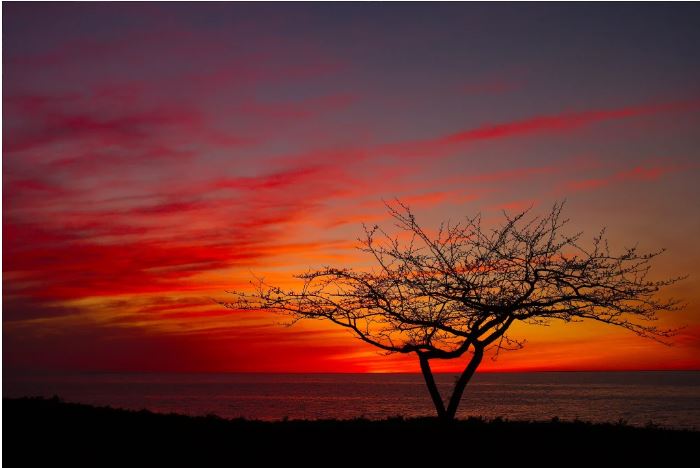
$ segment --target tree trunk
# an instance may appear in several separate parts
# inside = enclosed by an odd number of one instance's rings
[[[424,357],[423,355],[419,355],[420,364],[423,375],[431,397],[439,418],[445,418],[445,408],[444,403],[435,382],[430,366],[428,358]]]
[[[445,414],[445,418],[450,420],[454,419],[464,391],[468,382],[469,382],[482,360],[483,356],[483,348],[477,346],[470,361],[455,384],[449,404]]]
[[[419,354],[419,359],[422,372],[432,400],[437,412],[439,418],[445,420],[454,420],[458,407],[467,384],[470,380],[481,362],[483,355],[483,348],[480,347],[475,349],[473,356],[456,382],[447,409],[445,406],[436,383],[427,357]]]

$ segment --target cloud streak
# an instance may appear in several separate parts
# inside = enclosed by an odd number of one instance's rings
[[[555,133],[564,133],[602,123],[639,117],[670,113],[682,113],[697,112],[700,108],[700,100],[693,99],[684,101],[675,101],[607,109],[581,111],[531,117],[524,119],[491,124],[484,124],[477,127],[447,134],[433,138],[388,145],[381,148],[382,152],[404,157],[439,156],[463,147],[471,143],[540,134]]]

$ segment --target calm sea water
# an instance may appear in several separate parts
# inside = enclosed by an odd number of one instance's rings
[[[75,374],[71,375],[45,375],[3,376],[3,397],[58,395],[69,401],[134,409],[145,408],[160,412],[175,412],[196,415],[214,414],[224,417],[244,417],[270,420],[285,418],[381,418],[398,415],[409,416],[434,415],[434,410],[421,376],[417,374]],[[478,374],[467,389],[461,404],[460,417],[475,415],[491,418],[499,416],[510,419],[541,420],[555,417],[599,422],[625,420],[631,424],[642,425],[651,421],[662,426],[700,429],[700,372],[666,372],[571,372]],[[443,373],[435,377],[445,389],[457,376]]]

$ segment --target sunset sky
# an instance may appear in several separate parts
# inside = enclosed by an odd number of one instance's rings
[[[655,264],[654,277],[690,275],[665,293],[688,301],[685,311],[662,315],[660,325],[683,328],[668,347],[623,330],[590,323],[517,326],[513,336],[528,339],[524,349],[485,360],[481,370],[700,369],[700,27],[700,5],[325,4],[3,3],[3,365],[5,370],[336,372],[419,371],[415,357],[384,356],[343,330],[317,321],[284,327],[284,318],[272,314],[230,311],[216,304],[230,289],[246,289],[253,274],[283,285],[293,285],[292,275],[322,265],[366,267],[371,263],[355,249],[362,222],[390,225],[381,199],[401,198],[427,227],[482,211],[487,222],[532,205],[537,213],[566,198],[572,231],[583,230],[586,241],[607,225],[611,248],[669,249]],[[448,362],[437,369],[457,369],[463,362]]]

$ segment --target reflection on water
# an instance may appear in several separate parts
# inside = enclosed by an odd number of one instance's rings
[[[300,418],[341,418],[433,415],[435,411],[419,374],[73,374],[69,375],[42,375],[4,376],[3,397],[37,395],[50,396],[57,394],[69,401],[136,409],[146,408],[154,411],[183,413],[196,415],[215,414],[225,417],[240,417],[263,419]],[[592,421],[616,421],[622,418],[632,424],[643,425],[650,421],[664,426],[700,428],[700,372],[573,372],[478,374],[465,393],[458,416],[480,415],[489,418],[500,416],[510,419],[549,419],[554,417]],[[456,376],[442,373],[436,377],[444,392]]]

